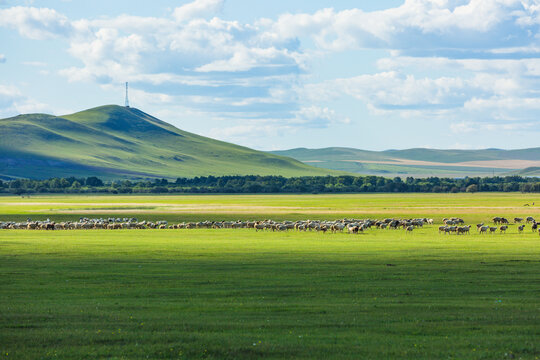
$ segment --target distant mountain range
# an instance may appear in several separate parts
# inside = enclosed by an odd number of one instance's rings
[[[351,148],[331,147],[330,148],[314,149],[299,148],[272,152],[273,154],[291,157],[307,164],[323,168],[366,174],[388,176],[409,176],[424,177],[428,176],[449,177],[480,176],[505,175],[540,176],[540,148],[535,148],[516,150],[488,149],[482,150],[442,150],[419,148],[403,150],[370,151]]]
[[[42,114],[28,114],[0,120],[0,178],[23,177],[27,178],[76,177],[96,176],[104,178],[143,178],[162,177],[171,178],[216,175],[280,175],[287,176],[336,175],[338,171],[309,166],[291,158],[263,152],[201,136],[181,130],[135,108],[110,105],[95,108],[69,115],[57,116]]]

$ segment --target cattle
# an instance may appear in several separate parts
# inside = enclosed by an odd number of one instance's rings
[[[499,231],[500,229],[500,233],[504,233],[502,232],[506,233],[506,231],[508,228],[509,227],[505,225],[501,225],[503,226],[500,226]]]

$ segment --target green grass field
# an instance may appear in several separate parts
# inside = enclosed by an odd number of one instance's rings
[[[361,194],[247,195],[130,195],[126,196],[86,195],[57,195],[24,197],[10,196],[0,196],[0,220],[24,220],[28,217],[35,219],[77,219],[82,216],[98,217],[102,216],[135,217],[150,219],[164,219],[175,222],[192,220],[253,219],[334,219],[346,217],[374,218],[395,217],[429,217],[440,223],[443,217],[461,216],[469,223],[487,221],[494,216],[504,216],[508,218],[534,216],[540,219],[540,194],[503,193],[413,194]],[[523,206],[534,202],[537,206]]]
[[[540,359],[540,237],[529,230],[519,235],[513,226],[507,234],[454,236],[438,235],[436,225],[406,234],[402,231],[370,230],[360,235],[287,232],[256,232],[252,230],[188,230],[46,231],[0,230],[0,359],[170,359],[316,358],[385,359]],[[361,195],[92,197],[58,196],[23,199],[12,197],[0,198],[0,219],[49,216],[58,218],[77,217],[92,209],[103,215],[136,214],[140,219],[149,217],[174,219],[271,218],[334,218],[367,214],[372,218],[409,211],[412,217],[433,213],[436,220],[447,214],[462,215],[468,223],[490,217],[494,214],[538,215],[537,207],[524,208],[522,203],[536,200],[529,195],[514,194],[398,195]]]

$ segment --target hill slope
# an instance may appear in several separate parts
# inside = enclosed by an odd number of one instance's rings
[[[333,170],[315,168],[290,158],[279,156],[208,138],[180,130],[171,125],[134,108],[128,108],[112,105],[107,105],[64,116],[54,116],[43,114],[22,115],[0,120],[0,176],[11,177],[45,178],[60,176],[98,176],[106,178],[187,177],[210,175],[245,175],[249,174],[295,176],[336,174]]]
[[[391,176],[446,176],[451,177],[500,175],[512,173],[527,168],[540,167],[540,148],[513,150],[490,149],[480,150],[443,150],[419,148],[403,150],[369,151],[350,148],[331,147],[333,148],[313,149],[301,148],[271,152],[279,155],[288,156],[317,167],[367,174]],[[531,172],[526,172],[527,176]]]
[[[514,173],[516,174],[515,175],[525,176],[536,177],[540,177],[540,167],[529,167]]]

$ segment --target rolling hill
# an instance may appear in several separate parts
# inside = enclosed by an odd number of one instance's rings
[[[523,169],[515,173],[515,175],[525,176],[536,177],[540,177],[540,167],[530,167]]]
[[[104,178],[141,178],[162,177],[171,178],[216,175],[269,175],[300,176],[338,174],[336,171],[309,166],[293,159],[259,151],[186,132],[134,108],[107,105],[64,116],[55,116],[43,114],[28,114],[0,120],[0,176],[6,178],[16,177],[37,178],[80,176],[96,176]]]
[[[425,177],[430,176],[449,177],[482,176],[517,174],[528,176],[538,175],[538,170],[540,166],[540,148],[535,148],[515,150],[488,149],[482,150],[443,150],[419,148],[403,150],[369,151],[350,148],[330,147],[332,148],[314,149],[301,148],[279,151],[273,151],[274,154],[292,157],[307,164],[323,168],[373,175],[392,176],[406,176]]]

